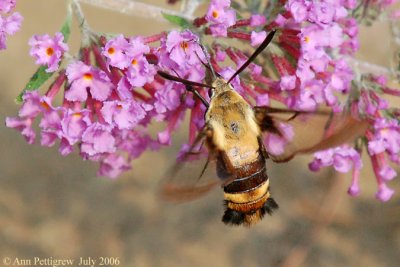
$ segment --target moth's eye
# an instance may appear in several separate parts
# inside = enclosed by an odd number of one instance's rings
[[[210,98],[212,97],[214,92],[212,88],[211,87],[208,91],[208,94]]]

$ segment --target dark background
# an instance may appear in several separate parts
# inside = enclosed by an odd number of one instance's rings
[[[27,41],[33,33],[54,35],[62,25],[65,12],[63,1],[36,0],[32,1],[18,1],[18,9],[25,18],[22,30],[8,40],[8,50],[0,52],[0,138],[1,142],[0,165],[0,258],[31,258],[35,257],[60,259],[86,257],[119,257],[121,266],[344,266],[399,266],[400,260],[400,185],[398,178],[389,184],[398,191],[388,203],[381,203],[374,198],[376,184],[368,158],[365,158],[361,181],[362,195],[356,198],[349,197],[346,192],[351,180],[350,174],[338,175],[328,169],[318,173],[311,173],[306,166],[311,157],[300,157],[286,164],[267,164],[275,198],[280,203],[280,209],[274,216],[268,217],[251,229],[228,227],[220,222],[223,210],[222,203],[222,190],[215,190],[204,198],[188,203],[177,205],[165,203],[157,197],[157,185],[164,172],[172,165],[181,140],[186,140],[185,126],[181,127],[174,140],[173,146],[158,152],[148,152],[133,163],[133,170],[114,180],[96,176],[97,164],[83,161],[76,153],[65,158],[57,153],[57,148],[44,148],[37,145],[28,145],[17,132],[4,126],[5,116],[16,116],[18,108],[14,100],[36,68],[33,59],[29,57]],[[97,31],[148,35],[173,27],[167,23],[159,23],[154,20],[125,16],[88,6],[83,6],[89,23]],[[369,29],[362,29],[359,58],[381,65],[388,65],[392,54],[388,25],[382,22]],[[70,44],[75,52],[79,44],[79,35],[75,24],[73,37]]]

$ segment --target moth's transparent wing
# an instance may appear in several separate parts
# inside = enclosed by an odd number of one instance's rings
[[[319,141],[312,146],[301,147],[297,144],[298,149],[294,152],[299,153],[314,153],[314,152],[331,148],[350,142],[354,141],[356,138],[364,135],[369,125],[369,123],[365,120],[358,120],[349,114],[335,114],[333,117],[326,121],[324,131],[322,136]]]
[[[210,137],[213,133],[211,128],[206,125],[198,135],[195,141],[186,153],[182,156],[180,161],[175,164],[166,174],[161,181],[160,190],[160,196],[167,200],[176,202],[189,201],[201,197],[207,193],[217,185],[225,184],[226,181],[230,180],[231,176],[225,173],[221,173],[221,169],[218,165],[218,152],[214,151],[208,151],[204,144],[207,136]]]
[[[354,118],[348,113],[334,113],[327,111],[307,112],[303,112],[281,109],[277,109],[266,107],[254,107],[256,120],[265,134],[274,134],[287,140],[283,150],[278,154],[274,154],[267,150],[271,159],[276,162],[284,162],[289,160],[299,153],[312,153],[341,145],[354,140],[359,136],[363,135],[368,127],[368,122],[364,120],[358,120]]]
[[[215,169],[215,161],[205,157],[203,159],[181,162],[176,163],[172,170],[168,172],[161,182],[161,190],[160,192],[162,197],[167,200],[177,202],[193,200],[204,195],[220,183],[217,177]]]

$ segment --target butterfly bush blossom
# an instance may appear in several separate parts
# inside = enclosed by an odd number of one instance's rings
[[[378,11],[384,14],[395,1],[372,1],[368,4],[353,0],[337,0],[310,1],[298,0],[274,1],[265,13],[245,13],[233,9],[229,0],[212,0],[205,14],[193,20],[180,24],[185,28],[146,36],[129,36],[118,35],[107,39],[87,30],[82,32],[90,35],[90,42],[81,47],[78,56],[66,61],[65,67],[59,67],[68,48],[61,33],[51,35],[36,35],[30,40],[31,52],[37,63],[55,76],[53,84],[42,94],[38,90],[26,91],[22,98],[22,105],[17,117],[6,118],[6,125],[19,131],[31,145],[36,139],[35,124],[39,128],[41,145],[46,146],[58,145],[61,155],[67,155],[77,149],[83,159],[100,162],[98,174],[114,178],[131,168],[131,162],[147,150],[155,150],[172,143],[171,136],[182,123],[185,116],[189,116],[189,136],[178,155],[180,157],[189,150],[204,125],[205,105],[189,91],[196,90],[205,100],[210,101],[207,88],[199,87],[190,88],[179,82],[171,81],[160,76],[156,71],[163,71],[179,78],[205,84],[208,60],[219,75],[227,79],[247,60],[250,53],[261,43],[273,29],[277,32],[268,48],[238,76],[231,81],[233,86],[251,105],[270,106],[275,101],[293,110],[315,112],[321,105],[330,107],[337,114],[349,109],[355,118],[367,122],[369,126],[363,137],[356,140],[355,145],[348,144],[315,153],[314,159],[309,166],[311,170],[318,171],[323,167],[332,166],[338,172],[352,172],[353,178],[348,191],[352,196],[360,194],[359,184],[362,152],[369,155],[378,185],[377,198],[383,201],[389,200],[394,191],[386,184],[397,175],[393,163],[399,165],[400,139],[399,110],[390,106],[384,96],[400,96],[400,91],[387,85],[386,77],[367,74],[356,74],[349,60],[359,48],[358,29],[360,23],[370,10]],[[282,123],[277,126],[283,135],[267,134],[265,144],[269,153],[279,155],[295,134],[289,124]],[[207,35],[213,36],[206,55],[199,45]],[[0,1],[0,12],[8,12],[13,6],[13,1]],[[149,126],[163,121],[163,128],[155,135],[150,133]],[[248,49],[239,49],[229,45],[231,39],[248,45]],[[60,105],[55,100],[56,95],[61,95],[63,99]],[[234,62],[228,67],[227,61]],[[10,3],[8,8],[2,3]]]
[[[16,5],[16,0],[0,0],[0,50],[6,49],[6,43],[8,35],[12,35],[14,34],[20,29],[23,18],[18,12],[13,12],[14,9]]]
[[[56,71],[61,60],[62,55],[68,50],[68,46],[64,42],[64,36],[60,33],[58,31],[52,39],[48,34],[42,35],[34,35],[29,41],[29,45],[31,46],[30,55],[36,59],[36,64],[43,65],[47,65],[46,72],[52,72]]]

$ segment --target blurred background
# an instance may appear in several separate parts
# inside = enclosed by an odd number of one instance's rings
[[[33,1],[18,1],[17,10],[25,17],[21,32],[8,39],[8,49],[0,52],[0,221],[0,257],[74,259],[81,257],[118,257],[122,266],[358,266],[369,267],[400,266],[400,183],[398,178],[388,184],[397,191],[393,198],[385,204],[375,200],[376,183],[367,157],[362,173],[361,196],[354,198],[349,197],[346,192],[351,180],[350,174],[339,175],[328,169],[318,173],[311,173],[307,167],[310,157],[301,156],[286,164],[268,164],[269,174],[274,196],[281,207],[277,212],[252,228],[228,227],[221,223],[223,191],[216,189],[202,199],[187,203],[176,205],[163,202],[157,195],[157,186],[161,177],[173,163],[180,144],[179,140],[187,139],[184,125],[174,138],[173,147],[156,152],[148,152],[134,162],[132,170],[115,180],[96,176],[98,166],[94,163],[82,161],[77,153],[64,157],[57,152],[57,148],[44,148],[37,145],[28,145],[20,134],[4,125],[5,116],[16,116],[19,107],[14,100],[36,68],[33,59],[29,57],[28,39],[34,34],[54,33],[60,29],[65,15],[64,1],[37,0]],[[137,18],[83,5],[83,9],[92,28],[101,32],[148,35],[172,28],[167,22],[159,23],[151,19]],[[392,55],[388,22],[378,22],[373,27],[361,29],[361,48],[358,57],[376,64],[388,66]],[[75,24],[70,45],[76,52],[79,44],[79,31]],[[162,1],[151,1],[158,4]]]

